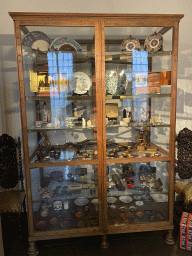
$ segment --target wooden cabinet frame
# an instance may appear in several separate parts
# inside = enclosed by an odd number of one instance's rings
[[[108,234],[134,232],[158,230],[169,230],[167,241],[172,244],[173,240],[170,232],[173,228],[174,181],[175,147],[176,100],[177,84],[178,43],[179,31],[179,23],[184,15],[164,14],[166,15],[156,14],[84,14],[78,13],[74,14],[56,13],[33,13],[9,12],[10,15],[14,21],[16,47],[18,71],[21,113],[22,134],[24,157],[26,187],[28,206],[29,236],[30,245],[29,254],[34,256],[37,252],[34,245],[35,241],[43,239],[51,239],[68,237],[98,235],[103,235],[103,247],[107,246],[106,236]],[[95,72],[96,90],[97,112],[97,138],[99,155],[97,160],[85,160],[78,161],[78,164],[98,164],[98,174],[100,182],[99,187],[99,198],[101,203],[99,204],[100,218],[100,223],[99,227],[76,230],[58,231],[51,231],[35,232],[33,229],[33,222],[32,201],[30,168],[52,166],[56,164],[40,163],[30,163],[28,144],[25,95],[22,55],[21,38],[21,30],[25,35],[29,32],[26,26],[66,26],[73,27],[78,26],[82,27],[84,26],[95,27]],[[105,93],[105,27],[142,27],[163,27],[159,32],[163,35],[172,28],[173,30],[172,38],[171,83],[170,112],[170,125],[169,148],[169,153],[162,158],[162,161],[169,161],[169,221],[163,221],[156,223],[152,223],[134,225],[130,224],[127,226],[108,226],[107,201],[107,194],[106,173],[102,170],[106,170],[106,165],[110,163],[118,163],[141,162],[142,160],[137,158],[131,159],[106,159],[106,138],[105,111],[105,102],[106,98]],[[75,165],[71,162],[60,162],[56,166]],[[145,158],[145,162],[155,161],[159,161],[159,157],[153,157],[153,159]]]

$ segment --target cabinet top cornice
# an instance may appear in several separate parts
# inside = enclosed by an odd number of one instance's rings
[[[163,19],[161,18],[171,21],[175,21],[179,22],[184,16],[183,14],[135,14],[107,13],[54,13],[48,12],[50,13],[38,12],[9,12],[9,15],[15,20],[26,19],[30,18],[35,19],[39,17],[40,18],[56,18],[69,17],[74,18],[85,17],[90,18],[94,17],[103,18],[122,18],[141,19],[146,19],[150,18],[157,19]]]

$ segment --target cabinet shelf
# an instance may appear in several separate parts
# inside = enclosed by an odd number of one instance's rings
[[[105,52],[105,61],[113,61],[111,62],[116,61],[114,62],[118,61],[122,61],[122,63],[124,63],[123,61],[129,60],[130,62],[132,59],[132,53],[119,53],[119,51],[117,52]],[[172,55],[172,51],[156,51],[158,52],[148,53],[148,57],[153,57],[168,56]]]
[[[142,127],[170,127],[170,125],[168,124],[163,123],[159,124],[142,123],[138,123],[134,122],[132,123],[128,123],[130,124],[126,126],[118,125],[106,125],[106,128],[126,128],[124,127],[128,128],[135,127],[133,128]]]
[[[34,126],[30,128],[29,127],[27,131],[30,133],[33,132],[48,131],[62,130],[66,130],[70,131],[71,130],[75,131],[76,130],[80,132],[83,132],[89,130],[94,130],[98,127],[81,128],[83,127],[53,127],[55,126],[49,127],[39,127],[37,128]]]
[[[171,97],[171,94],[170,93],[166,94],[147,94],[141,93],[143,94],[131,95],[108,95],[106,96],[106,100],[115,99],[127,99],[142,98],[147,98],[145,97],[152,98],[158,98]]]
[[[41,96],[27,96],[26,99],[27,101],[30,100],[34,101],[39,100],[43,100],[41,101],[46,100],[53,99],[53,98],[72,100],[72,101],[75,100],[73,101],[78,100],[94,100],[97,98],[93,96],[71,96],[63,97],[62,93],[61,95],[55,96],[57,95]]]

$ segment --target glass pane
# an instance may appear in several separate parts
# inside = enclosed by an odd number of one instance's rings
[[[140,163],[112,164],[108,164],[107,169],[107,190],[108,188],[107,197],[108,209],[109,225],[115,225],[132,223],[132,224],[163,221],[168,220],[168,162],[160,162],[144,163],[140,162]]]
[[[97,135],[95,131],[97,127],[96,105],[95,70],[95,63],[91,57],[94,52],[94,27],[49,27],[40,26],[27,28],[30,32],[26,35],[22,34],[22,50],[23,58],[24,80],[26,101],[27,123],[30,155],[32,162],[77,160],[97,158]]]
[[[82,165],[80,166],[70,166],[39,168],[31,169],[31,187],[32,191],[33,213],[34,228],[36,231],[51,230],[58,230],[76,228],[83,228],[97,226],[99,225],[98,196],[98,175],[96,166],[90,165]]]
[[[117,158],[165,156],[168,155],[169,149],[170,117],[171,58],[172,42],[172,29],[166,28],[140,27],[125,27],[121,28],[113,27],[105,27],[105,77],[106,99],[105,103],[106,113],[106,136],[108,141],[107,146],[107,158]],[[169,30],[166,34],[161,35],[165,30]]]

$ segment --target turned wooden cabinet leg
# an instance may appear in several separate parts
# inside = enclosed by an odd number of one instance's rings
[[[28,255],[30,256],[34,256],[38,255],[39,252],[36,247],[35,242],[29,242]]]
[[[175,242],[173,238],[173,230],[169,230],[166,236],[165,240],[167,244],[174,244]]]
[[[104,249],[108,248],[108,244],[109,246],[107,239],[107,235],[103,235],[102,238],[101,248],[102,247]]]

